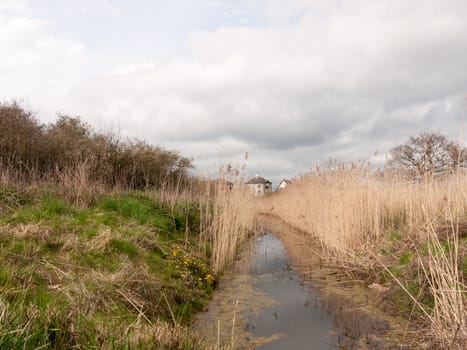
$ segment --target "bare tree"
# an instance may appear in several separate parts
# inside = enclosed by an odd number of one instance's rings
[[[423,177],[434,173],[435,172],[453,169],[461,165],[465,164],[467,157],[467,150],[458,143],[450,140],[441,134],[432,132],[433,133],[423,133],[418,136],[411,136],[408,141],[391,149],[390,152],[391,158],[388,163],[388,167],[402,169],[408,171],[410,175]]]

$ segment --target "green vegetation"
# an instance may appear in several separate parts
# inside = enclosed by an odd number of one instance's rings
[[[419,238],[421,241],[410,240],[404,239],[404,234],[394,230],[389,230],[380,250],[381,255],[380,265],[367,274],[367,281],[375,281],[391,290],[385,298],[385,310],[393,314],[404,316],[409,313],[414,317],[421,317],[425,316],[420,307],[414,307],[414,297],[420,306],[428,312],[433,312],[435,301],[434,295],[432,291],[423,270],[423,263],[426,269],[430,264],[429,260],[431,256],[439,256],[442,254],[452,255],[455,248],[451,240],[440,242],[436,239]],[[395,279],[399,281],[406,290],[402,289]]]
[[[210,297],[215,283],[209,264],[209,257],[200,253],[208,250],[199,239],[199,208],[187,202],[169,206],[144,193],[116,193],[97,198],[86,206],[74,204],[51,192],[36,193],[18,189],[13,186],[2,186],[0,193],[0,348],[11,349],[37,348],[58,349],[70,348],[91,349],[178,349],[199,347],[199,341],[186,327],[194,314],[202,309]]]
[[[191,161],[178,153],[135,139],[122,139],[111,133],[96,132],[79,117],[61,116],[53,123],[43,124],[29,111],[16,102],[0,102],[0,349],[194,349],[202,347],[198,338],[190,330],[189,323],[195,313],[200,311],[209,299],[216,282],[215,277],[233,261],[240,242],[248,237],[254,225],[254,209],[243,201],[243,193],[220,191],[212,181],[190,176]]]

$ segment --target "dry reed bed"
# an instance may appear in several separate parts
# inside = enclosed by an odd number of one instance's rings
[[[370,170],[365,168],[339,166],[310,173],[281,192],[262,200],[262,212],[275,215],[290,224],[308,233],[314,242],[318,242],[325,256],[368,284],[374,282],[384,290],[402,289],[424,321],[433,331],[426,334],[431,345],[443,348],[463,348],[467,343],[466,257],[467,211],[467,174],[461,173],[442,179],[428,179],[421,181],[408,181],[401,178],[374,176]],[[390,275],[389,281],[381,275]]]
[[[254,234],[255,225],[256,207],[257,203],[248,191],[239,182],[234,185],[232,189],[222,184],[222,181],[220,186],[215,184],[208,192],[213,192],[214,194],[210,199],[202,201],[204,210],[202,212],[203,216],[202,225],[203,223],[202,237],[212,243],[211,264],[213,271],[217,274],[221,273],[224,269],[234,262],[239,248],[250,236]]]

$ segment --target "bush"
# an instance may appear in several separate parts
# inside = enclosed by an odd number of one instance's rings
[[[13,174],[17,176],[22,175],[30,178],[36,170],[44,170],[40,167],[44,161],[45,154],[40,151],[45,146],[44,127],[34,117],[31,112],[27,112],[16,102],[0,104],[0,164],[3,169],[7,169]]]
[[[50,179],[60,183],[70,180],[75,183],[80,182],[84,188],[89,183],[98,183],[108,186],[129,189],[139,189],[180,184],[187,177],[187,171],[191,166],[191,161],[175,152],[135,139],[122,140],[114,135],[94,131],[91,126],[77,117],[61,115],[56,122],[48,125],[41,124],[31,112],[27,111],[16,102],[0,104],[0,164],[2,176],[27,181],[39,179]]]

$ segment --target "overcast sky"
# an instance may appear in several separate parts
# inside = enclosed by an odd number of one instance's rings
[[[244,154],[248,152],[247,170],[251,174],[259,173],[277,183],[281,178],[301,174],[320,161],[360,159],[382,162],[391,147],[422,131],[439,131],[456,140],[465,141],[467,133],[467,0],[121,0],[0,0],[0,99],[4,101],[19,100],[43,122],[54,121],[58,113],[80,116],[99,130],[112,130],[178,151],[193,159],[198,172],[213,171],[222,162],[245,163]]]

